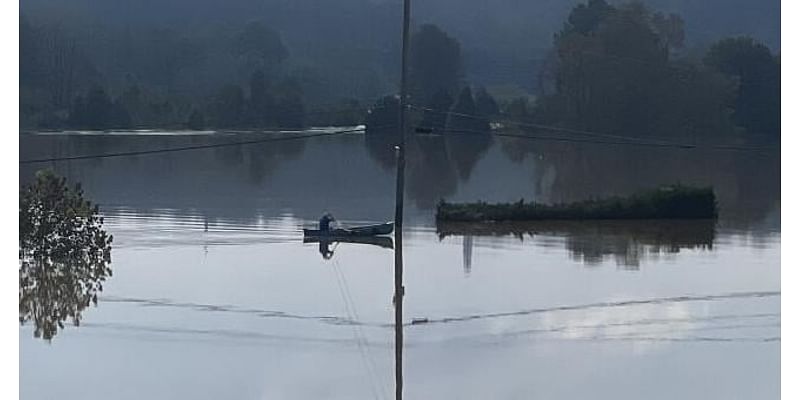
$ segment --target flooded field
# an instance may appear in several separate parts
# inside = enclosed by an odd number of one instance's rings
[[[615,399],[780,398],[780,170],[778,153],[632,148],[584,144],[550,144],[508,140],[455,146],[440,138],[418,138],[409,154],[404,243],[404,385],[406,398]],[[87,195],[101,205],[107,231],[114,235],[111,270],[97,305],[84,309],[80,326],[68,324],[49,341],[34,337],[34,320],[20,326],[20,395],[26,399],[79,398],[87,399],[352,398],[393,398],[394,386],[393,243],[303,243],[302,227],[313,227],[324,210],[333,213],[344,225],[382,222],[393,219],[395,182],[392,150],[357,134],[273,143],[221,147],[180,152],[21,165],[20,181],[29,181],[36,169],[48,167],[83,185]],[[676,182],[713,186],[719,199],[719,221],[655,221],[474,225],[437,225],[432,215],[437,201],[570,201],[619,194]],[[30,160],[253,140],[254,134],[127,134],[99,135],[20,135],[20,160]]]

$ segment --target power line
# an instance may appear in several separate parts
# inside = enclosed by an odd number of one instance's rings
[[[362,118],[367,110],[380,110],[388,107],[384,105],[372,106],[368,104],[360,104],[354,109],[348,109],[346,103],[320,103],[313,109],[298,109],[280,112],[280,116],[298,116],[303,118],[312,122],[315,120],[333,119],[339,116],[347,116],[352,112],[357,112],[359,121],[363,122]],[[100,130],[94,129],[76,129],[72,128],[60,129],[48,129],[40,130],[34,129],[20,130],[20,133],[33,134],[41,133],[76,132],[94,131],[101,132],[107,131],[120,132],[151,131],[172,131],[174,127],[157,127],[139,124],[117,129]],[[258,126],[247,125],[234,128],[226,129],[217,129],[217,131],[239,131],[243,130],[250,131],[272,131],[281,132],[280,127],[272,126]]]
[[[604,137],[608,138],[635,141],[647,141],[649,139],[603,133],[592,131],[568,128],[513,120],[505,118],[500,121],[522,127],[528,127],[547,130],[558,131],[588,136]],[[415,105],[410,105],[410,107],[419,109],[427,112],[431,112],[446,115],[452,115],[479,120],[488,121],[488,117],[471,114],[447,111],[443,111]],[[665,144],[676,144],[678,143],[668,141],[656,140]]]
[[[357,329],[358,319],[354,304],[350,304],[352,299],[346,291],[350,289],[346,285],[346,280],[343,284],[344,275],[340,273],[337,260],[334,259],[333,268],[340,294],[343,301],[348,319],[355,321],[357,323],[352,325],[354,337],[357,346],[370,383],[370,388],[374,398],[380,400],[385,396],[384,388],[373,361],[370,354],[365,351],[365,347],[370,345],[369,344],[361,331]]]
[[[701,145],[646,138],[640,138],[574,129],[505,119],[501,121],[522,127],[528,127],[546,130],[559,131],[575,134],[613,139],[617,141],[606,141],[578,138],[551,136],[538,136],[523,134],[502,133],[460,129],[443,129],[435,127],[420,127],[416,128],[434,131],[473,134],[485,134],[489,133],[496,136],[529,139],[614,145],[627,145],[651,147],[669,147],[685,149],[703,149],[749,151],[769,151],[779,149],[774,146],[764,146],[760,147],[729,145]],[[413,105],[409,106],[428,112],[465,117],[488,122],[490,118],[472,114],[444,111]]]
[[[20,165],[50,162],[106,158],[145,155],[156,154],[194,150],[214,148],[235,146],[255,144],[271,142],[278,142],[329,136],[335,136],[354,133],[360,133],[364,132],[365,128],[357,128],[353,129],[330,132],[325,132],[314,134],[302,135],[274,138],[269,138],[245,141],[190,146],[148,150],[122,152],[92,155],[86,155],[25,160],[19,162]]]
[[[614,145],[622,145],[648,147],[671,148],[693,150],[719,150],[742,151],[774,151],[779,148],[772,146],[766,147],[756,147],[729,145],[712,145],[704,146],[692,144],[652,142],[646,142],[642,141],[638,142],[616,141],[580,138],[575,138],[551,136],[539,136],[523,134],[505,133],[489,131],[484,131],[460,129],[437,129],[441,132],[471,135],[482,135],[535,140],[580,143]],[[436,129],[438,128],[426,128],[429,129]]]

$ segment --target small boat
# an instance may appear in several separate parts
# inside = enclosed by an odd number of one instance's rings
[[[394,222],[387,222],[387,223],[354,227],[341,229],[333,229],[328,231],[324,231],[316,229],[303,229],[305,237],[322,237],[326,238],[347,237],[365,237],[391,234],[394,228]]]

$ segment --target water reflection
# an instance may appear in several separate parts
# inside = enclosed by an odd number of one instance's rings
[[[772,230],[779,229],[780,162],[779,153],[664,149],[543,142],[519,139],[495,138],[446,131],[440,135],[409,134],[406,182],[409,218],[429,220],[439,199],[454,201],[518,201],[521,197],[542,202],[568,202],[615,195],[623,195],[665,184],[713,185],[720,204],[720,216],[726,227],[749,229],[767,222]],[[392,210],[396,129],[371,129],[362,137],[320,138],[144,156],[53,163],[58,173],[79,179],[102,204],[137,204],[143,207],[193,208],[206,206],[228,214],[269,207],[278,214],[289,208],[298,218],[315,217],[321,209],[335,208],[349,219],[382,219]],[[211,134],[207,135],[142,136],[134,135],[20,135],[20,159],[30,159],[141,150],[249,140],[264,133]],[[20,181],[28,180],[35,165],[20,166]]]
[[[520,163],[527,159],[535,163],[533,183],[542,195],[538,200],[545,202],[568,202],[619,195],[625,195],[663,184],[679,182],[686,184],[702,186],[709,185],[714,188],[720,207],[720,217],[735,220],[743,227],[764,219],[780,201],[780,154],[776,152],[750,152],[668,149],[633,149],[628,146],[609,146],[586,144],[541,142],[522,139],[503,139],[500,147],[511,160]]]
[[[463,236],[463,254],[465,274],[470,272],[472,264],[473,236],[515,236],[522,242],[527,237],[533,240],[537,235],[548,238],[557,237],[564,238],[564,245],[574,259],[582,262],[587,265],[597,265],[603,262],[610,256],[614,258],[617,264],[627,269],[638,269],[643,258],[656,256],[660,254],[676,254],[683,250],[697,249],[712,250],[716,233],[716,222],[712,220],[682,220],[678,221],[549,221],[497,223],[467,223],[441,222],[437,224],[437,233],[441,241],[448,236]]]
[[[394,249],[394,244],[392,238],[388,237],[377,236],[373,237],[341,237],[333,239],[329,239],[317,237],[304,237],[303,243],[319,243],[319,252],[322,256],[323,259],[328,260],[333,258],[334,252],[340,243],[357,244],[362,244],[375,246],[387,249]]]
[[[443,133],[410,135],[408,139],[407,166],[407,195],[420,209],[432,209],[440,199],[453,196],[458,191],[459,181],[468,181],[475,167],[491,146],[492,138],[488,133],[475,135],[476,134],[447,131]],[[393,170],[395,162],[396,129],[378,129],[372,128],[366,132],[365,143],[371,157],[385,170]]]

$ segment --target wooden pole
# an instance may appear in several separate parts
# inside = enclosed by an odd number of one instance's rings
[[[403,217],[404,195],[404,179],[406,146],[407,86],[409,47],[410,11],[410,0],[404,0],[402,40],[401,80],[400,84],[399,141],[397,152],[396,206],[395,211],[395,239],[396,243],[395,254],[394,300],[395,312],[395,375],[396,387],[395,396],[396,400],[402,400],[403,388],[403,364],[402,360],[403,344],[403,298],[404,294],[403,277]]]

